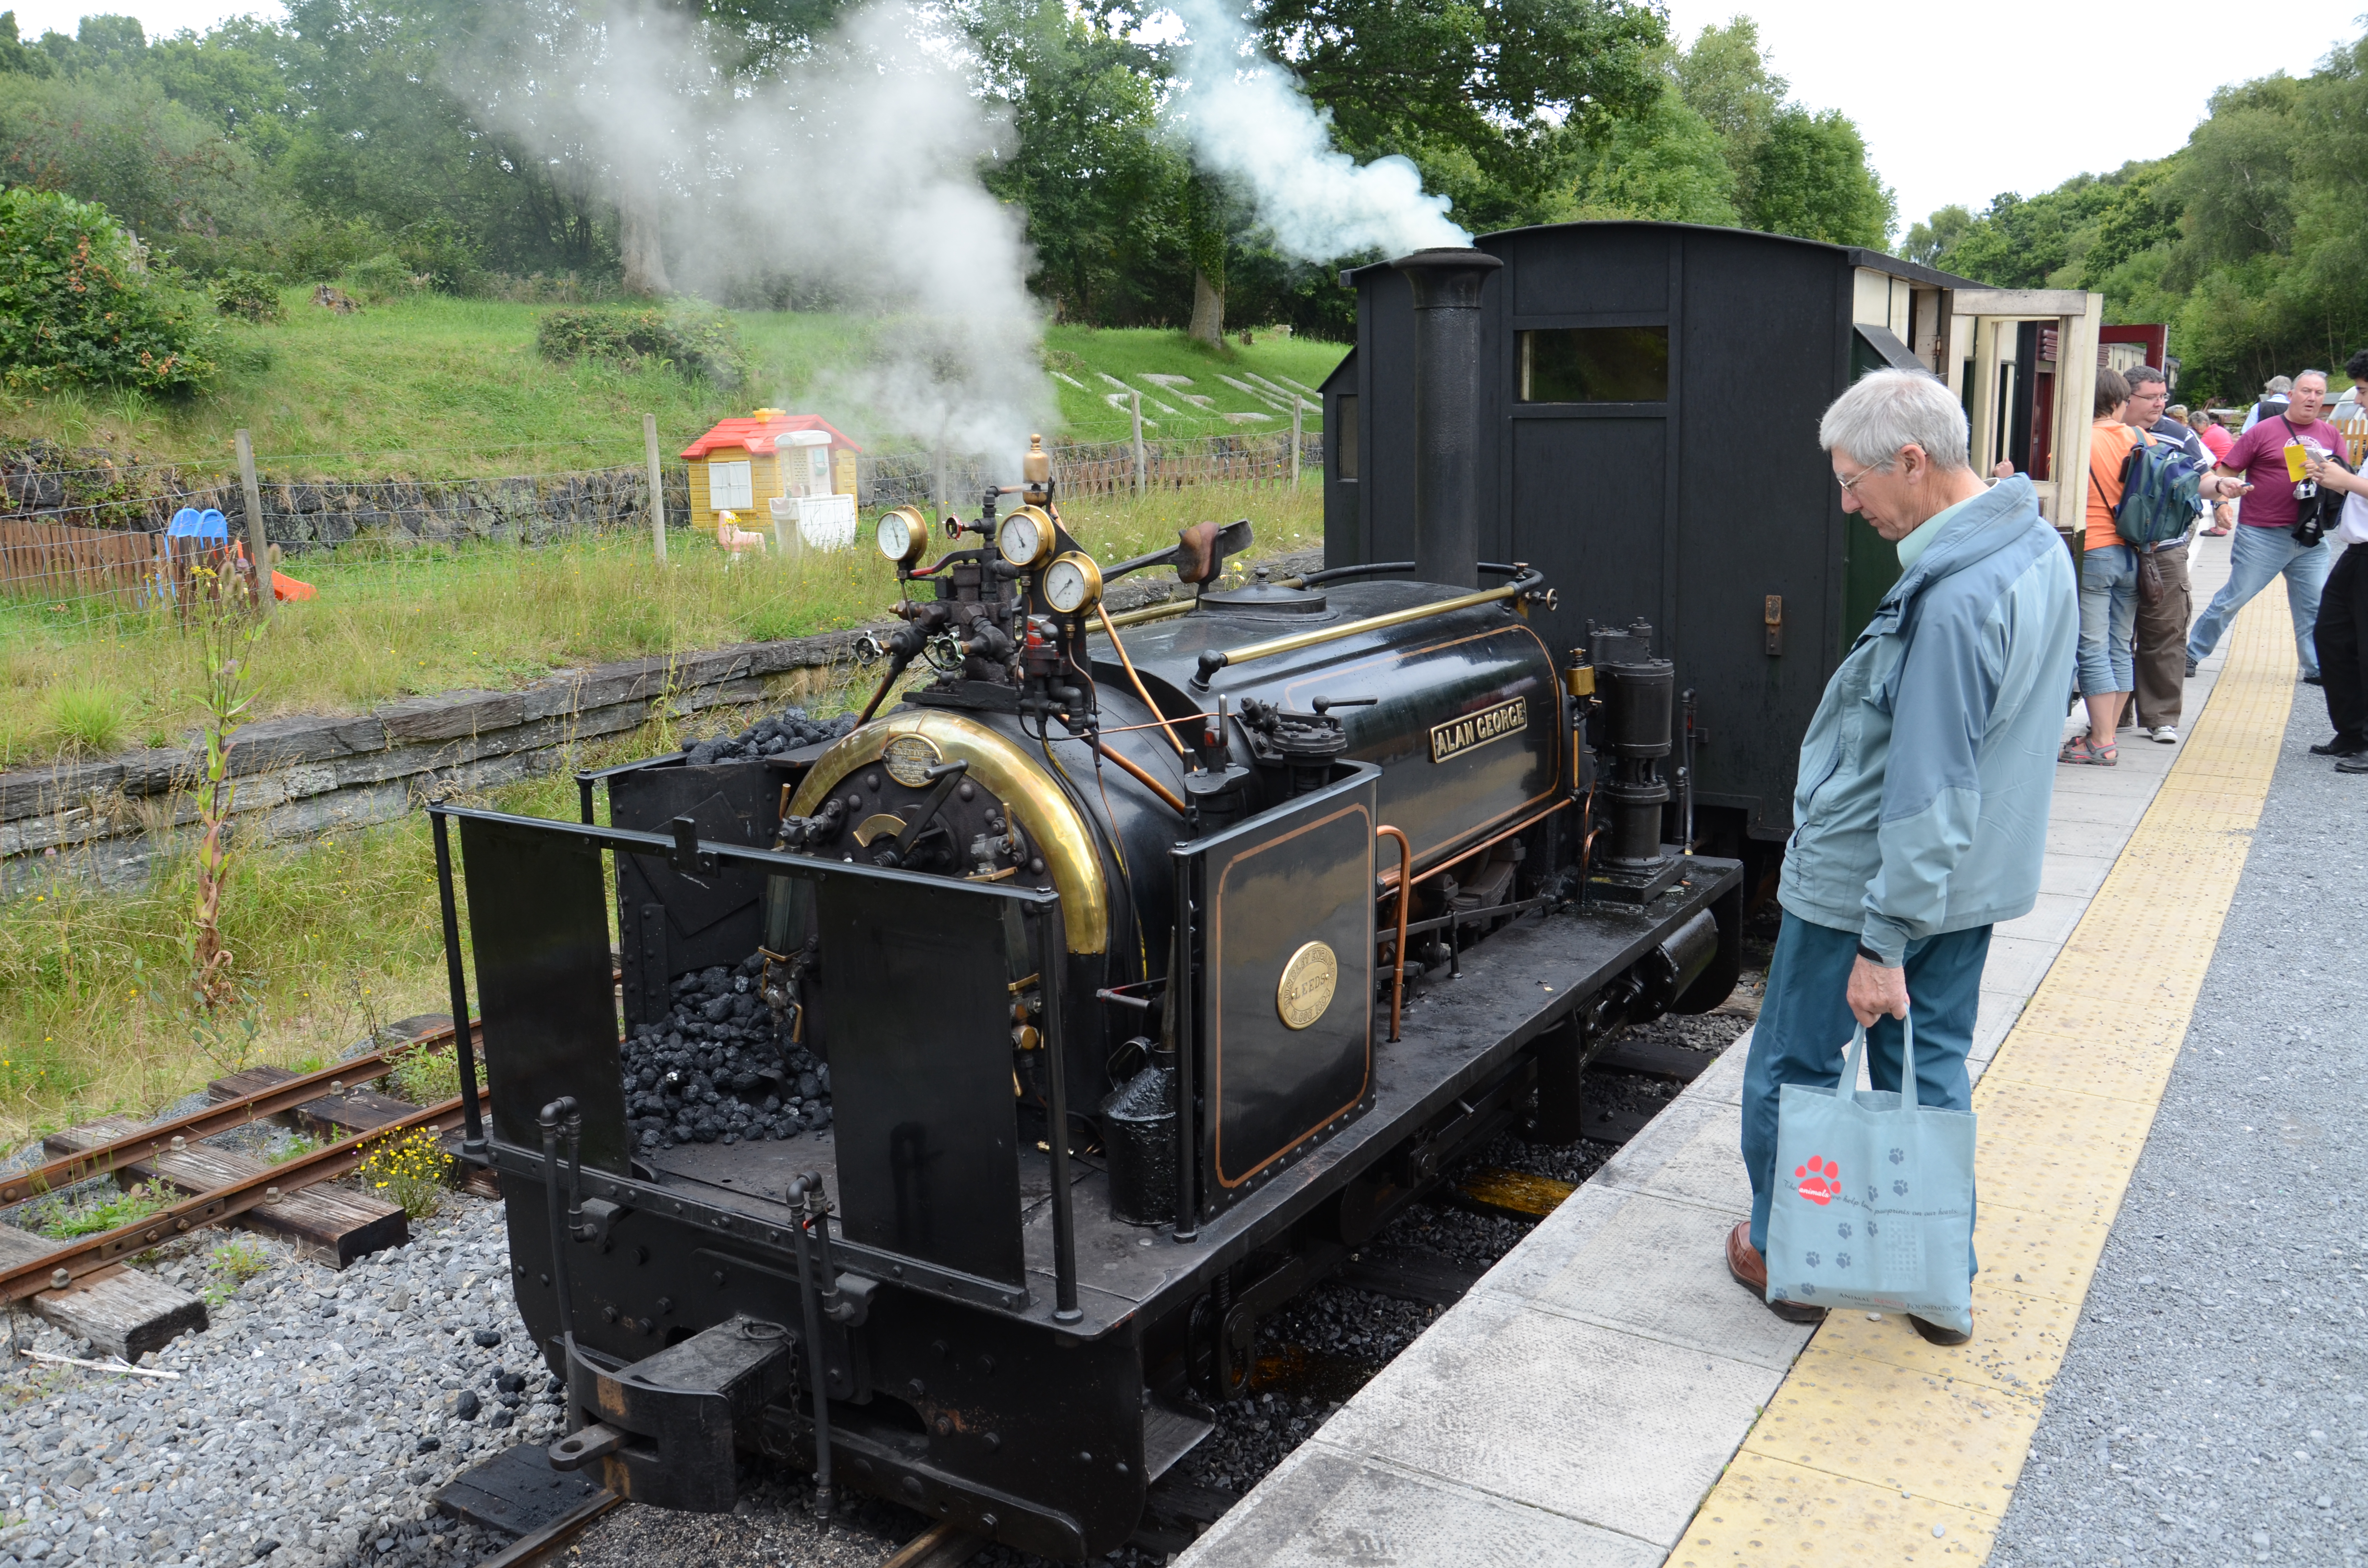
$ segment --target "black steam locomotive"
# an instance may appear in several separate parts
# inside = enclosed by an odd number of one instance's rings
[[[1463,563],[1463,582],[1406,581],[1406,562],[1242,582],[1224,564],[1251,543],[1248,524],[1197,526],[1158,553],[1102,566],[1065,534],[1040,452],[928,562],[931,520],[901,507],[879,523],[905,594],[877,693],[844,735],[724,761],[677,755],[586,778],[582,824],[434,807],[456,1006],[464,1006],[447,832],[458,823],[492,1110],[467,1150],[501,1174],[520,1311],[570,1388],[571,1432],[551,1452],[639,1501],[692,1510],[732,1506],[735,1455],[762,1454],[814,1473],[822,1503],[848,1483],[1060,1561],[1108,1551],[1135,1530],[1148,1486],[1211,1428],[1210,1404],[1243,1394],[1258,1324],[1432,1186],[1461,1153],[1516,1124],[1558,1142],[1576,1136],[1577,1073],[1598,1040],[1621,1023],[1716,1006],[1735,981],[1742,897],[1738,868],[1663,845],[1685,810],[1668,780],[1674,676],[1643,626],[1601,631],[1559,661],[1527,619],[1552,591],[1520,564]],[[1461,359],[1456,288],[1487,260],[1453,251],[1404,264],[1440,297],[1431,405],[1452,426]],[[1120,616],[1102,609],[1104,585],[1156,567],[1200,592]],[[1472,505],[1449,463],[1425,467],[1426,525],[1451,540]],[[620,1040],[709,1064],[684,1082],[621,1075]],[[723,1125],[689,1108],[727,1078],[763,1106]],[[884,703],[916,661],[935,677]],[[611,825],[593,825],[592,788],[605,782]]]

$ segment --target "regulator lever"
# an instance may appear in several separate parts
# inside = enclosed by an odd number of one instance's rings
[[[920,836],[941,809],[962,779],[969,765],[965,758],[937,764],[928,769],[926,777],[935,781],[935,787],[898,835],[887,856],[879,858],[875,863],[893,867],[901,866]]]

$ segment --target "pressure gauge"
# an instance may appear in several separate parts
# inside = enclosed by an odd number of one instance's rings
[[[996,538],[996,547],[1003,559],[1014,568],[1033,569],[1042,566],[1051,557],[1055,546],[1056,531],[1050,515],[1034,506],[1021,506],[1001,523]]]
[[[1096,562],[1085,553],[1073,551],[1058,556],[1044,572],[1041,586],[1046,603],[1059,614],[1076,614],[1089,608],[1100,599],[1102,589],[1101,574]]]
[[[884,557],[901,566],[909,566],[919,560],[927,550],[929,535],[928,522],[917,507],[903,505],[885,513],[879,519],[876,537],[879,549]]]

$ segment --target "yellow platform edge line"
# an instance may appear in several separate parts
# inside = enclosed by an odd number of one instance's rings
[[[1902,1321],[1837,1312],[1815,1334],[1667,1560],[1671,1568],[1855,1562],[1985,1562],[2022,1468],[2100,1254],[2179,1053],[2268,795],[2294,699],[2297,668],[2292,626],[2283,596],[2261,595],[2231,626],[2228,659],[2185,745],[2106,879],[1983,1074],[1973,1097],[1982,1119],[1975,1174],[1985,1199],[1976,1227],[1975,1339],[1961,1348],[1930,1346]],[[2051,1169],[2063,1179],[2051,1204],[2032,1202],[2033,1173]],[[2111,1104],[2110,1133],[2092,1114]],[[2163,941],[2166,915],[2181,937]]]

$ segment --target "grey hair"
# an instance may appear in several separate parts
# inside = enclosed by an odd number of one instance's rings
[[[2168,385],[2167,378],[2163,371],[2154,367],[2144,364],[2126,368],[2122,373],[2134,392],[2139,385],[2159,382]]]
[[[2288,392],[2292,390],[2293,379],[2281,375],[2271,377],[2264,384],[2265,392],[2281,394]]]
[[[1969,435],[1967,418],[1959,399],[1936,377],[1921,370],[1881,369],[1865,374],[1829,406],[1820,420],[1819,442],[1827,451],[1838,451],[1866,468],[1886,471],[1893,467],[1901,448],[1918,445],[1939,471],[1958,471],[1969,467]]]
[[[2329,379],[2327,371],[2315,369],[2306,369],[2298,373],[2295,379],[2297,381],[2305,377],[2317,377],[2321,381],[2323,388]],[[2292,391],[2290,383],[2288,391]]]

